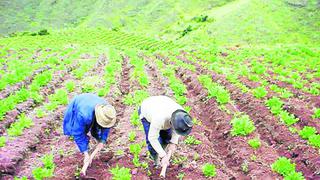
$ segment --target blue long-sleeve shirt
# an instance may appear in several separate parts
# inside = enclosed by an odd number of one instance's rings
[[[90,130],[92,135],[92,136],[96,138],[99,142],[105,143],[107,139],[109,132],[110,128],[104,128],[99,125],[96,121],[95,116],[95,106],[98,104],[108,104],[108,102],[101,98],[93,94],[85,93],[86,94],[81,94],[73,98],[72,102],[68,106],[65,112],[63,126],[64,134],[69,136],[73,136],[76,143],[80,151],[84,152],[88,150],[89,138],[87,134]]]

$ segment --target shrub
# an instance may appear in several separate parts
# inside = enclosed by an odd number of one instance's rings
[[[128,168],[123,167],[119,168],[118,164],[115,168],[112,168],[108,171],[110,171],[112,175],[112,179],[115,180],[131,180],[131,176],[130,169]]]
[[[248,144],[254,149],[258,149],[261,145],[261,143],[259,139],[257,138],[253,139],[252,139],[248,141]]]
[[[309,137],[316,134],[316,130],[315,127],[305,126],[304,127],[299,133],[300,137],[303,139],[309,139]]]
[[[290,173],[295,172],[295,167],[296,165],[294,163],[292,164],[289,159],[285,158],[286,157],[281,157],[277,159],[271,166],[273,171],[274,171],[282,175],[283,176],[288,176]]]
[[[231,129],[231,134],[234,136],[240,135],[244,136],[249,134],[255,130],[255,127],[253,123],[250,119],[248,115],[244,115],[240,117],[237,117],[231,120],[232,130]]]
[[[202,166],[202,171],[205,177],[212,177],[216,176],[216,169],[215,165],[207,163],[206,164]]]
[[[38,35],[42,36],[43,35],[49,35],[49,33],[47,29],[43,29],[39,31],[38,34]]]

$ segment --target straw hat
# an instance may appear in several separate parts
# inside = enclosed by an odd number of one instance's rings
[[[116,122],[116,112],[113,106],[109,105],[96,105],[95,110],[96,119],[98,124],[104,128],[109,128],[113,126]]]

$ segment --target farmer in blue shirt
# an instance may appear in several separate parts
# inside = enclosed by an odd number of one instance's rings
[[[96,154],[100,152],[107,140],[108,135],[111,127],[115,125],[116,119],[116,112],[113,106],[112,106],[105,100],[93,94],[86,93],[75,96],[70,104],[69,104],[65,113],[63,125],[64,134],[73,137],[79,149],[84,155],[84,164],[81,173],[85,175],[87,169],[91,163]],[[99,142],[92,154],[90,156],[88,151],[89,147],[89,138],[87,134],[90,130],[92,136]]]

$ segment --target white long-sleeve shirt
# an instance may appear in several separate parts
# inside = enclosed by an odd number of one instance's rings
[[[162,147],[158,140],[160,130],[167,130],[171,128],[171,124],[170,124],[172,113],[177,110],[180,109],[184,110],[183,107],[170,98],[166,96],[153,96],[146,99],[142,102],[141,109],[140,119],[145,118],[149,123],[150,121],[150,127],[148,135],[149,139],[150,142],[152,146],[159,155],[159,157],[163,158],[166,154],[166,153]],[[178,141],[180,136],[173,131],[172,132],[172,137],[170,141],[171,143],[178,144]]]

